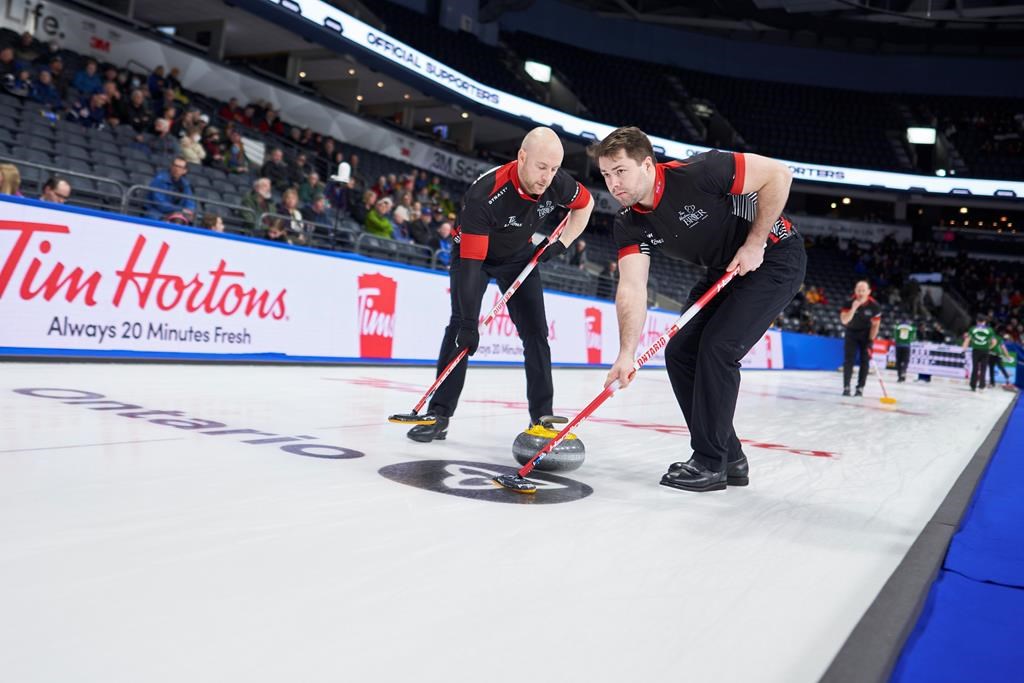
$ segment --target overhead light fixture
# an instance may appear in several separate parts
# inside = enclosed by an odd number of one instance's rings
[[[429,123],[428,124],[432,122],[432,120],[430,116],[426,116],[424,119],[425,123]]]
[[[841,201],[842,201],[842,204],[847,205],[851,204],[851,199],[848,197],[843,197]]]
[[[832,209],[836,209],[837,208],[837,204],[836,202],[832,202],[830,205],[831,210]]]
[[[469,117],[469,113],[467,112],[463,112],[462,111],[461,116],[464,119],[468,119]]]
[[[356,74],[356,70],[353,68],[349,68],[348,70],[348,74],[350,75],[354,75]]]
[[[966,207],[960,207],[959,212],[962,214],[967,214],[968,212],[968,208]]]
[[[410,100],[411,98],[411,94],[407,93],[406,92],[403,96],[404,99],[406,100]]]
[[[932,127],[907,127],[907,141],[913,144],[934,144],[936,140],[936,129]]]
[[[301,78],[306,78],[306,74],[307,75],[305,71],[299,71],[298,75],[300,79]]]
[[[947,174],[945,169],[938,169],[935,171],[935,175],[941,177],[945,177]]]
[[[551,79],[551,66],[531,60],[524,61],[524,69],[529,76],[538,82],[549,83]]]
[[[378,88],[383,88],[384,86],[384,82],[382,81],[378,81],[376,85],[377,85]]]
[[[356,99],[358,102],[362,102],[364,98],[363,95],[358,95],[357,94]]]

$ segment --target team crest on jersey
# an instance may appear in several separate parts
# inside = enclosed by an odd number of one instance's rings
[[[512,215],[508,217],[508,218],[503,228],[507,229],[523,228],[523,223],[519,222],[516,215]]]
[[[690,228],[706,218],[709,215],[703,209],[699,209],[694,205],[685,205],[683,211],[678,211],[678,220],[683,223],[686,227]]]
[[[554,211],[555,205],[550,201],[546,201],[543,206],[539,206],[537,210],[538,217],[542,220],[548,215]]]

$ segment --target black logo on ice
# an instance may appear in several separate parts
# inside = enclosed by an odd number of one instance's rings
[[[516,468],[475,462],[434,460],[399,463],[380,468],[379,473],[386,478],[399,483],[430,491],[461,497],[500,503],[523,504],[550,504],[570,502],[583,499],[593,493],[593,489],[586,484],[548,473],[532,473],[530,479],[538,484],[537,494],[520,494],[499,487],[491,480],[498,475],[515,473]]]

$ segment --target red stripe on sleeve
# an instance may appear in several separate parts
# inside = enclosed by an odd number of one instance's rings
[[[584,208],[590,202],[591,195],[587,189],[581,184],[577,182],[578,189],[578,193],[575,199],[571,203],[567,205],[567,208],[571,210],[576,210]]]
[[[461,234],[460,251],[460,258],[475,260],[484,260],[487,254],[489,242],[489,236],[462,232]]]
[[[637,254],[641,253],[639,245],[630,245],[619,249],[618,254],[618,259],[622,260],[621,259],[626,256],[632,254]]]
[[[733,153],[735,164],[735,170],[734,181],[730,191],[731,194],[742,194],[742,190],[745,180],[745,158],[743,153]]]

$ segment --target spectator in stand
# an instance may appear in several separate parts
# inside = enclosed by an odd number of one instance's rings
[[[237,98],[232,97],[226,104],[222,106],[218,112],[218,115],[227,122],[228,121],[237,121],[239,117],[243,115],[243,113],[238,102]]]
[[[62,99],[66,98],[68,93],[69,81],[69,75],[64,68],[64,64],[60,57],[56,56],[49,60],[48,66],[54,86]]]
[[[397,241],[411,243],[414,241],[409,231],[409,227],[408,223],[410,215],[409,209],[402,205],[398,205],[393,209],[391,217],[392,227],[392,238]]]
[[[43,70],[38,73],[36,82],[31,85],[30,99],[42,105],[51,112],[56,113],[60,112],[63,108],[63,103],[59,93],[53,84],[52,77],[49,71]]]
[[[425,170],[421,170],[416,174],[416,178],[414,184],[414,191],[418,194],[421,192],[425,192],[429,183],[428,175]]]
[[[818,291],[816,287],[811,286],[806,288],[806,290],[804,293],[804,300],[807,304],[814,305],[820,304],[821,300]]]
[[[145,139],[141,134],[149,130],[152,124],[153,119],[151,109],[146,105],[145,96],[141,89],[134,89],[131,93],[130,100],[125,109],[126,113],[126,117],[123,122],[128,123],[137,134],[136,141],[141,142]]]
[[[263,165],[260,170],[260,175],[269,178],[274,188],[281,191],[289,187],[290,177],[288,166],[285,162],[283,150],[279,147],[275,147],[271,151],[270,155]]]
[[[353,205],[350,212],[354,220],[360,225],[364,226],[369,215],[372,211],[378,199],[378,195],[372,190],[366,190],[362,195],[361,201]]]
[[[151,100],[155,102],[161,102],[164,96],[163,94],[166,86],[164,66],[160,65],[155,68],[150,74],[147,80],[147,85]]]
[[[245,152],[245,148],[241,135],[238,130],[232,130],[229,134],[229,141],[224,153],[224,161],[226,170],[230,173],[245,174],[249,173],[250,168],[250,164]]]
[[[618,264],[617,260],[612,260],[607,262],[599,277],[597,287],[597,297],[610,299],[615,296],[619,274],[618,273]]]
[[[447,221],[440,223],[437,229],[437,245],[435,249],[437,253],[437,261],[446,267],[450,267],[452,246],[452,224]]]
[[[283,225],[289,236],[293,241],[292,243],[304,244],[306,240],[302,213],[299,207],[298,191],[293,188],[289,187],[282,194],[281,202],[277,208],[277,213],[281,216],[285,217],[290,220],[284,221]]]
[[[14,79],[4,85],[7,92],[16,97],[23,99],[31,96],[34,84],[32,78],[31,72],[26,69],[22,69],[15,74]]]
[[[352,154],[348,160],[350,175],[356,178],[357,186],[361,188],[365,187],[365,178],[362,173],[359,156],[356,154]]]
[[[154,116],[172,119],[177,118],[181,109],[180,105],[175,99],[172,91],[164,90],[161,99],[152,100],[152,104],[154,111]]]
[[[587,243],[581,238],[575,241],[573,249],[568,253],[566,258],[568,265],[582,270],[586,268],[588,261],[586,254]]]
[[[316,160],[321,166],[320,170],[325,176],[330,174],[337,165],[333,161],[338,150],[335,141],[329,137],[325,137],[321,146],[319,155]]]
[[[172,92],[176,101],[182,104],[188,104],[189,99],[184,93],[182,84],[180,78],[181,78],[180,69],[174,66],[170,71],[165,80],[165,90]]]
[[[148,142],[149,152],[151,156],[160,157],[170,155],[181,155],[179,142],[170,132],[170,122],[164,118],[158,118],[154,123],[154,135]]]
[[[364,228],[367,233],[380,237],[391,238],[393,233],[393,227],[391,222],[388,218],[393,206],[393,201],[388,196],[377,200],[365,219]]]
[[[62,178],[55,176],[51,176],[44,184],[39,198],[41,201],[60,204],[65,204],[70,197],[72,189],[68,181]]]
[[[126,120],[126,104],[117,86],[116,82],[110,81],[104,81],[102,92],[106,99],[105,109],[105,123],[111,127],[119,126],[121,122]]]
[[[226,230],[221,216],[215,213],[206,213],[203,217],[201,224],[201,227],[208,229],[214,232],[222,233]]]
[[[225,168],[224,151],[219,129],[213,126],[208,126],[203,133],[203,146],[206,152],[205,165],[216,168]]]
[[[197,164],[202,164],[206,156],[206,151],[201,142],[201,134],[199,129],[195,129],[190,133],[184,131],[179,143],[182,155],[188,163]]]
[[[371,188],[378,197],[385,197],[390,196],[392,189],[391,185],[389,184],[386,176],[380,175],[375,185]]]
[[[86,63],[83,69],[77,72],[72,81],[71,86],[84,96],[88,96],[101,92],[103,79],[98,72],[98,63],[94,60],[90,59]]]
[[[310,170],[308,163],[308,157],[304,152],[300,152],[287,162],[289,175],[289,186],[298,187],[305,181],[306,177]]]
[[[301,146],[308,149],[314,149],[314,136],[313,131],[308,126],[302,129],[298,142]]]
[[[8,163],[0,163],[0,194],[19,197],[23,196],[20,190],[21,182],[20,170],[15,165]]]
[[[33,37],[31,33],[26,31],[21,34],[19,42],[15,47],[15,58],[24,64],[28,65],[36,61],[43,53],[42,44]]]
[[[150,183],[149,202],[147,209],[147,216],[154,219],[175,221],[183,218],[185,223],[191,223],[195,213],[196,207],[191,186],[185,176],[188,171],[187,161],[180,156],[174,156],[169,169],[158,172]]]
[[[272,189],[270,179],[262,177],[252,182],[252,190],[245,195],[242,200],[242,205],[252,211],[253,216],[249,226],[254,232],[259,230],[261,217],[264,214],[273,212],[272,195]]]
[[[331,220],[327,209],[326,198],[321,193],[313,197],[311,202],[302,209],[302,215],[305,221],[323,225],[331,225]]]
[[[304,205],[310,205],[316,196],[325,194],[326,188],[317,171],[314,170],[309,172],[299,186],[299,192],[300,202]]]
[[[243,108],[241,116],[237,118],[237,122],[241,125],[247,128],[253,128],[255,124],[254,121],[256,114],[256,107],[250,103]]]
[[[422,217],[422,212],[418,209],[414,208],[410,213],[409,221],[407,225],[408,232],[413,242],[421,245],[430,247],[432,250],[437,248],[436,244],[437,240],[436,234],[431,234],[431,230]]]
[[[7,46],[0,49],[0,78],[12,80],[15,78],[19,69],[14,54],[14,48]]]
[[[107,97],[101,93],[97,93],[90,96],[78,99],[72,105],[67,114],[67,118],[89,128],[100,128],[105,125],[107,113]]]
[[[261,132],[281,136],[285,136],[285,128],[283,123],[280,119],[277,111],[269,108],[264,116],[264,120],[259,123],[258,128]]]
[[[266,240],[286,244],[292,244],[293,242],[289,237],[284,226],[283,222],[279,220],[274,220],[268,227],[266,235]]]

